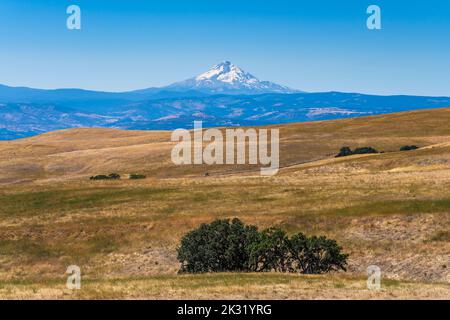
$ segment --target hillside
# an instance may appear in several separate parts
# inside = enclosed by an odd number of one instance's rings
[[[259,167],[237,166],[206,167],[201,166],[181,167],[172,165],[170,158],[170,150],[174,144],[170,142],[170,131],[123,131],[111,129],[68,129],[19,140],[0,143],[0,182],[9,183],[18,181],[62,177],[66,178],[83,177],[106,172],[116,172],[129,173],[137,170],[155,177],[201,176],[207,171],[212,174],[217,173],[251,170],[255,170]],[[389,152],[398,151],[401,146],[413,144],[422,147],[443,143],[450,141],[450,127],[448,123],[450,116],[450,109],[435,109],[361,118],[272,126],[280,129],[280,167],[330,158],[335,155],[342,146],[358,147],[371,146],[380,151]]]
[[[126,131],[107,129],[70,129],[0,144],[0,297],[47,298],[262,298],[288,299],[297,298],[432,298],[449,299],[448,283],[450,259],[450,109],[435,109],[369,117],[274,126],[280,128],[282,169],[276,177],[260,177],[257,168],[248,166],[198,166],[176,167],[170,161],[170,132]],[[321,276],[232,274],[177,276],[176,248],[182,235],[204,221],[236,217],[260,227],[278,226],[291,233],[300,231],[310,235],[324,235],[336,239],[350,255],[348,272]],[[75,293],[65,291],[65,270],[70,263],[82,267],[85,290]],[[371,263],[380,266],[383,274],[382,291],[376,292],[365,289],[366,269]],[[89,175],[112,173],[125,175],[134,172],[148,174],[146,180],[89,181]],[[371,146],[386,153],[333,158],[342,146],[358,147]],[[398,151],[403,145],[417,145],[421,149],[405,152]]]

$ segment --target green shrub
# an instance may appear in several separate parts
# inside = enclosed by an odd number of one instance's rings
[[[342,157],[349,156],[353,154],[353,151],[348,147],[342,147],[340,150],[339,154],[335,156],[338,157]]]
[[[91,175],[90,180],[109,180],[109,177],[106,175],[98,175],[96,176],[92,176]]]
[[[341,253],[342,249],[335,240],[330,240],[324,237],[316,237],[314,236],[309,238],[300,233],[301,234],[294,235],[289,241],[289,249],[291,261],[291,270],[306,274],[318,274],[341,270],[346,271],[346,262],[349,255]]]
[[[371,147],[361,147],[363,148],[358,148],[353,151],[353,154],[373,154],[380,153],[377,150]]]
[[[400,149],[400,151],[410,151],[420,149],[417,146],[413,145],[409,146],[402,146]]]
[[[142,179],[146,179],[146,175],[140,174],[130,174],[129,179],[134,180]]]
[[[118,174],[116,173],[112,173],[108,175],[109,179],[116,180],[120,179],[122,177]]]
[[[121,178],[122,177],[118,174],[116,173],[112,173],[108,175],[102,175],[92,176],[91,175],[90,180],[117,180]]]
[[[217,220],[209,224],[203,224],[198,228],[190,232],[184,236],[178,249],[178,260],[182,263],[180,273],[198,273],[213,272],[236,271],[242,271],[247,270],[247,264],[249,259],[248,254],[247,247],[257,235],[256,227],[250,226],[245,226],[239,219],[234,219],[230,224],[230,220]]]
[[[318,274],[345,269],[348,255],[342,253],[342,249],[335,240],[330,240],[324,237],[307,237],[300,233],[289,238],[283,230],[276,228],[270,228],[259,232],[256,226],[245,226],[239,219],[234,219],[231,223],[227,220],[217,220],[209,224],[204,224],[184,236],[178,249],[178,259],[181,263],[180,273],[229,272],[243,271],[252,272],[296,272],[308,274]]]
[[[344,157],[352,155],[361,154],[374,154],[379,153],[377,150],[371,147],[367,147],[357,148],[356,149],[352,151],[349,147],[343,147],[339,150],[341,151],[336,155],[336,158],[340,157]]]
[[[270,228],[259,233],[255,240],[249,244],[247,251],[249,252],[249,270],[256,272],[261,272],[276,271],[283,272],[287,271],[288,265],[288,238],[285,232],[279,229],[274,228]]]

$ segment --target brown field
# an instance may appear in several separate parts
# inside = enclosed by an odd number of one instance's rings
[[[71,129],[20,140],[0,143],[0,298],[52,299],[93,298],[108,298],[180,299],[184,298],[245,299],[396,299],[429,298],[450,299],[450,108],[353,119],[284,125],[280,126],[280,157],[282,169],[275,177],[261,177],[256,166],[174,166],[170,160],[170,132],[126,131],[103,129]],[[289,233],[303,232],[309,235],[324,235],[336,239],[350,255],[348,272],[314,276],[274,274],[225,274],[182,276],[177,274],[176,247],[182,235],[202,222],[235,217],[260,227],[279,226]],[[65,288],[66,268],[74,263],[82,269],[82,290],[73,293]],[[382,291],[371,291],[366,288],[365,268],[374,264],[382,269]],[[333,158],[342,146],[358,147],[371,146],[385,153],[341,158]],[[116,172],[125,177],[131,173],[142,173],[148,176],[146,180],[89,181],[89,176]],[[420,149],[407,152],[398,152],[402,145],[418,145]]]

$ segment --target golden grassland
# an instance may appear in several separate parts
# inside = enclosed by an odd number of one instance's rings
[[[0,283],[0,290],[3,298],[26,299],[147,299],[210,299],[225,300],[240,299],[263,300],[330,299],[399,299],[448,299],[448,287],[441,284],[431,284],[399,281],[395,280],[383,280],[383,287],[379,290],[367,290],[366,279],[339,275],[318,276],[290,275],[268,273],[266,274],[219,274],[193,275],[169,275],[138,277],[95,279],[83,279],[81,290],[69,290],[64,286],[65,278],[40,280],[35,282],[24,281],[9,282],[5,284]]]
[[[21,140],[0,143],[0,298],[148,298],[161,299],[204,298],[283,299],[356,298],[387,299],[434,298],[449,299],[450,231],[450,108],[371,117],[279,126],[281,140],[280,153],[282,169],[275,177],[260,177],[257,168],[245,166],[173,166],[170,160],[171,141],[169,132],[125,131],[103,129],[77,129],[61,131]],[[317,276],[258,274],[177,275],[176,247],[182,235],[199,224],[217,219],[235,217],[261,227],[278,226],[290,233],[303,232],[309,235],[324,235],[336,239],[350,255],[348,272]],[[65,288],[66,267],[73,264],[80,265],[83,277],[82,290],[73,293]],[[383,273],[382,291],[376,292],[366,290],[365,269],[372,264],[380,266]],[[334,159],[333,155],[343,146],[357,147],[371,146],[386,153]],[[124,175],[135,172],[149,175],[146,180],[89,181],[89,175],[112,173]],[[398,152],[402,145],[418,145],[419,151]]]

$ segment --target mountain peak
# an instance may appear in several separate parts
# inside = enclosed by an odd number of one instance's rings
[[[224,61],[215,65],[205,72],[193,78],[169,86],[170,89],[183,90],[197,90],[209,93],[220,93],[243,94],[274,93],[292,93],[296,91],[284,86],[266,81],[261,81],[254,76],[229,61]]]
[[[251,84],[259,82],[257,78],[250,74],[242,70],[242,69],[228,61],[221,62],[223,63],[215,65],[208,71],[197,76],[196,79],[198,81],[208,80],[213,81],[213,80],[226,83],[233,84],[238,82],[243,83]]]

